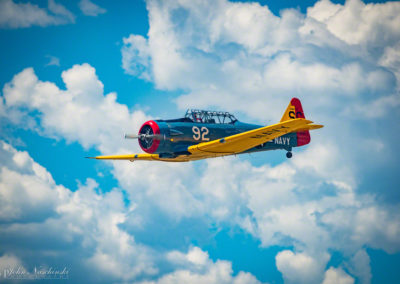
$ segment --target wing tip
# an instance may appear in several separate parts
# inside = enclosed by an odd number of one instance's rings
[[[313,130],[323,128],[324,126],[325,125],[315,124],[310,125],[313,127]]]
[[[86,157],[84,158],[91,159],[97,159],[97,157]]]

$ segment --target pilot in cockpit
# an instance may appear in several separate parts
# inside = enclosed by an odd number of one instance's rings
[[[200,117],[199,117],[197,113],[193,113],[193,120],[196,122],[202,122],[202,118]]]

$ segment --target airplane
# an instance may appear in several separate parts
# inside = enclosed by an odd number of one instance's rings
[[[234,115],[227,112],[189,109],[183,118],[164,120],[158,119],[145,122],[141,127],[137,135],[126,134],[124,138],[137,139],[141,148],[145,153],[106,156],[86,157],[89,158],[103,160],[128,160],[133,162],[138,160],[172,162],[184,162],[216,157],[273,150],[286,150],[286,158],[292,158],[292,148],[309,144],[311,140],[309,131],[324,127],[304,118],[305,117],[301,103],[298,98],[292,98],[279,123],[267,126],[244,123],[237,120]]]

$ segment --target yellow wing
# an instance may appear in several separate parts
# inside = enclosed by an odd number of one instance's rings
[[[182,155],[172,158],[163,158],[158,155],[160,154],[127,154],[123,155],[114,155],[106,156],[86,157],[90,159],[107,160],[128,160],[132,162],[137,160],[148,161],[158,161],[177,162],[184,162],[192,160],[197,160],[193,158],[192,159],[188,158],[192,155]]]
[[[313,125],[312,121],[300,118],[289,120],[272,125],[259,128],[212,141],[198,144],[189,147],[188,150],[192,154],[193,158],[201,156],[209,157],[210,156],[222,156],[226,155],[237,154],[267,142],[275,138],[291,132],[295,132],[300,130],[321,128],[323,126],[317,125]]]
[[[137,160],[159,160],[159,155],[157,154],[126,154],[124,155],[115,155],[105,156],[87,157],[88,158],[92,159],[107,160],[128,160],[132,161]]]

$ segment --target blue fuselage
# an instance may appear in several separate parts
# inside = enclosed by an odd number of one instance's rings
[[[262,127],[261,125],[249,124],[236,121],[232,123],[223,123],[219,124],[215,123],[200,123],[185,121],[176,120],[155,120],[154,122],[158,125],[160,134],[163,136],[158,146],[153,153],[171,155],[186,152],[189,146],[204,142],[211,141],[254,129]],[[296,133],[290,133],[248,150],[242,153],[247,153],[270,150],[283,149],[290,151],[297,146],[297,138]]]

